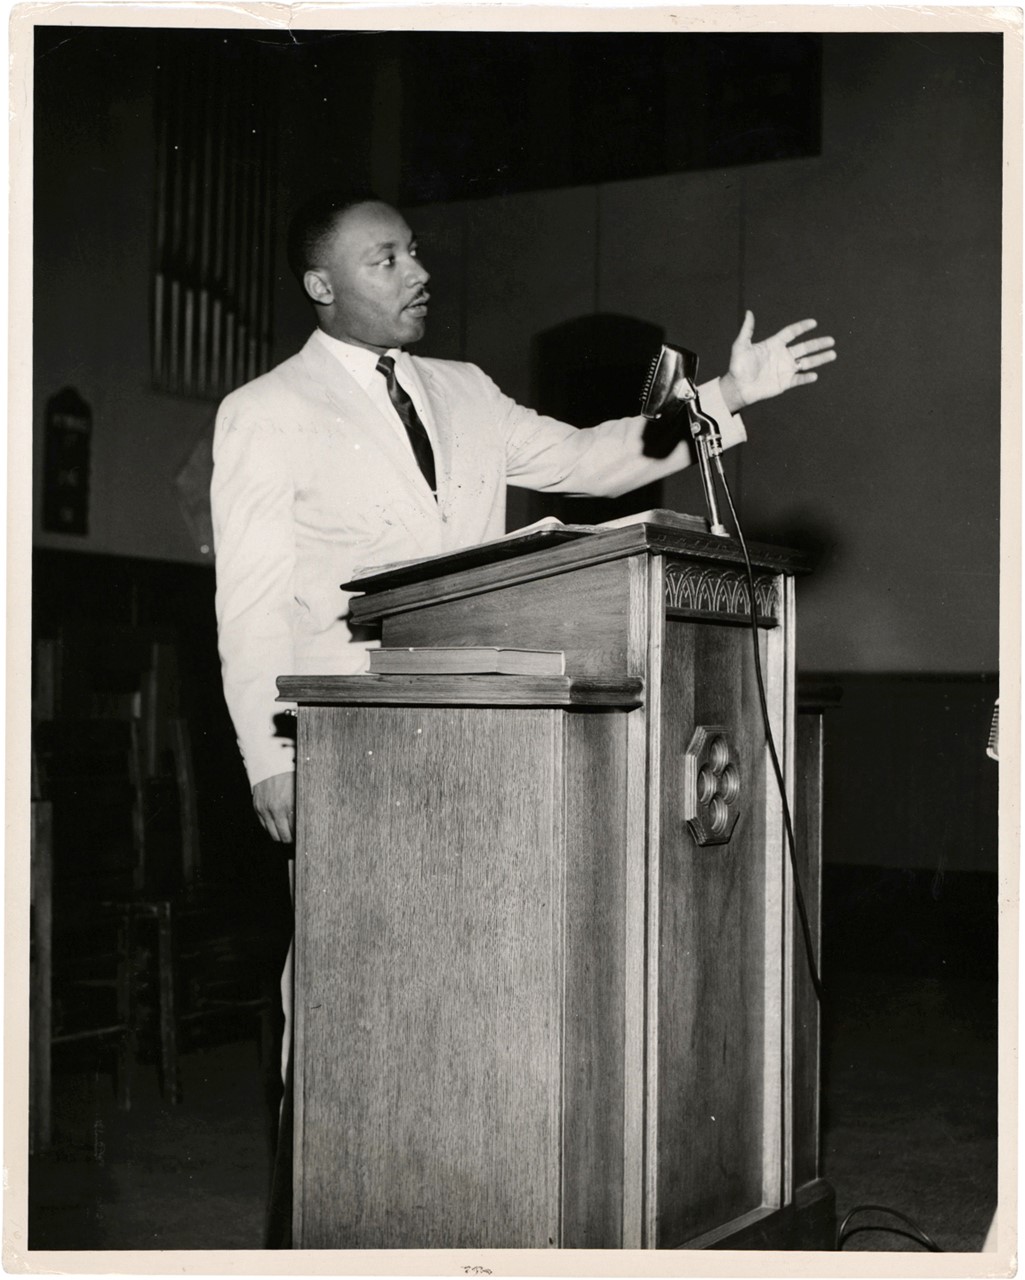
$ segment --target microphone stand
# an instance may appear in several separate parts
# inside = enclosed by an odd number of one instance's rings
[[[650,420],[659,420],[670,406],[676,410],[681,403],[686,409],[688,423],[696,454],[708,512],[710,531],[716,537],[730,537],[720,519],[712,471],[712,459],[721,471],[722,438],[715,420],[701,410],[696,381],[699,357],[685,348],[664,344],[661,352],[652,365],[642,397],[642,415]]]
[[[714,458],[721,467],[722,441],[718,425],[715,420],[701,411],[697,388],[687,378],[684,400],[692,438],[694,442],[708,513],[710,532],[716,537],[729,537],[728,532],[720,518],[710,461]]]

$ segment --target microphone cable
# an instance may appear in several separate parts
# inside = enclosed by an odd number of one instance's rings
[[[816,959],[796,855],[796,842],[786,789],[771,727],[761,663],[754,573],[747,547],[719,452],[713,452],[716,468],[723,487],[745,563],[749,593],[749,615],[753,642],[755,671],[764,730],[782,805],[796,901],[810,977],[819,1005],[823,1004],[823,990]]]
[[[846,1215],[837,1229],[835,1249],[842,1252],[845,1242],[854,1235],[862,1232],[873,1231],[896,1234],[914,1241],[930,1252],[946,1252],[938,1244],[907,1215],[886,1206],[870,1203],[854,1206]],[[863,1212],[872,1212],[890,1215],[902,1222],[908,1229],[880,1224],[861,1225],[853,1227],[849,1225],[852,1218]]]
[[[744,559],[749,593],[749,615],[754,654],[754,663],[761,711],[767,743],[782,805],[796,901],[810,978],[820,1007],[824,1004],[823,988],[818,969],[796,855],[796,841],[786,789],[770,722],[760,654],[755,582],[752,564],[727,477],[723,465],[720,451],[716,449],[712,453]],[[836,1232],[835,1250],[842,1251],[847,1240],[857,1233],[873,1230],[904,1236],[932,1252],[943,1252],[942,1248],[908,1216],[887,1206],[871,1203],[857,1205],[847,1213]],[[851,1226],[851,1219],[864,1212],[887,1214],[898,1220],[904,1227],[879,1224]]]
[[[814,948],[796,857],[796,842],[786,790],[770,723],[760,656],[754,574],[748,550],[720,453],[716,451],[713,455],[744,559],[749,592],[751,633],[753,642],[755,670],[765,734],[782,804],[795,893],[810,977],[820,1006],[824,1003],[823,989],[815,957]],[[847,1240],[857,1233],[873,1230],[904,1236],[932,1252],[943,1252],[942,1248],[908,1216],[887,1206],[871,1203],[857,1205],[847,1213],[836,1232],[835,1250],[842,1251]],[[888,1226],[880,1224],[850,1226],[851,1220],[864,1211],[890,1215],[905,1226]]]

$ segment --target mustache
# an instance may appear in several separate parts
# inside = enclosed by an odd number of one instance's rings
[[[422,290],[416,294],[406,306],[407,307],[423,304],[428,302],[431,296],[429,292],[425,290]]]

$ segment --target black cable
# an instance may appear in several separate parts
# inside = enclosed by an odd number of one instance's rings
[[[782,804],[794,885],[795,899],[801,924],[810,977],[819,1003],[823,1004],[823,989],[818,971],[796,855],[796,842],[786,789],[771,728],[760,657],[755,581],[750,558],[720,455],[715,454],[716,467],[723,486],[746,566],[749,591],[750,617],[753,641],[756,678],[766,738]]]
[[[842,1250],[844,1242],[852,1235],[862,1231],[873,1230],[889,1232],[902,1235],[915,1240],[931,1252],[943,1252],[939,1245],[905,1214],[882,1205],[867,1203],[854,1207],[847,1213],[837,1230],[836,1241],[836,1250]],[[910,1233],[899,1228],[881,1225],[857,1227],[847,1231],[848,1225],[852,1217],[862,1212],[875,1212],[888,1214],[898,1219],[910,1228]]]
[[[786,789],[771,728],[761,663],[754,572],[720,454],[716,453],[714,457],[744,559],[749,589],[750,619],[753,643],[756,678],[765,733],[782,804],[797,905],[811,980],[820,1005],[823,1001],[823,992],[814,953],[814,948],[796,858],[796,842]],[[837,1229],[836,1248],[839,1252],[849,1237],[862,1231],[875,1230],[903,1236],[916,1242],[933,1252],[943,1252],[939,1245],[905,1214],[882,1205],[864,1203],[850,1210]],[[888,1214],[905,1224],[910,1230],[880,1225],[856,1227],[848,1231],[848,1223],[856,1214],[869,1211]]]
[[[842,1242],[837,1245],[837,1251],[843,1251],[843,1245],[856,1235],[866,1233],[883,1233],[902,1237],[912,1241],[931,1251],[938,1252],[943,1250],[930,1247],[922,1236],[913,1231],[894,1226],[892,1227],[873,1223],[868,1225],[851,1227],[842,1238]]]

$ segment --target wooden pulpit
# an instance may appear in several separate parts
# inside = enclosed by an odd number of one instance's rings
[[[743,562],[738,543],[708,535],[701,521],[658,511],[629,526],[582,533],[550,529],[364,577],[350,606],[354,624],[379,626],[384,646],[495,646],[564,652],[565,674],[290,676],[278,680],[281,696],[298,704],[297,761],[294,1245],[301,1248],[830,1248],[833,1196],[818,1174],[817,1013],[796,913],[780,798],[764,741]],[[758,637],[770,719],[791,798],[795,793],[794,553],[753,547]],[[817,922],[819,851],[815,840],[797,852],[813,927]]]

